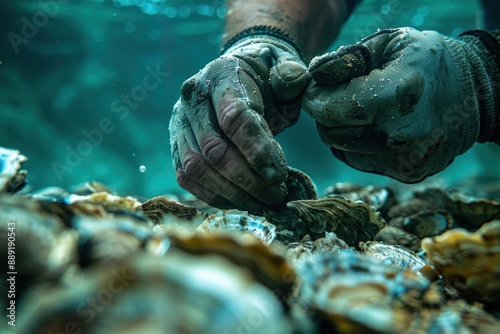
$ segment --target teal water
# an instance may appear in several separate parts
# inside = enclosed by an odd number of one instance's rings
[[[0,64],[0,106],[1,114],[0,145],[21,150],[30,160],[26,163],[31,190],[50,185],[68,187],[89,180],[99,180],[122,194],[146,197],[181,191],[176,182],[170,159],[168,124],[172,107],[177,99],[181,83],[217,56],[225,11],[223,1],[163,1],[159,0],[83,1],[59,1],[55,7],[42,7],[39,1],[29,0],[17,3],[2,2]],[[346,24],[332,49],[355,42],[379,29],[404,26],[435,30],[447,35],[456,36],[465,30],[482,26],[482,12],[476,1],[458,0],[436,1],[386,1],[368,0],[358,7]],[[396,182],[384,177],[358,172],[337,161],[319,140],[313,122],[304,114],[297,125],[278,137],[285,151],[289,164],[310,174],[320,190],[336,182],[356,182],[367,184]],[[458,182],[470,175],[495,175],[499,160],[498,148],[493,145],[477,145],[465,155],[460,157],[447,170],[432,178],[430,182]],[[143,79],[148,73],[155,79],[145,91]],[[38,23],[35,30],[26,30],[26,21]]]

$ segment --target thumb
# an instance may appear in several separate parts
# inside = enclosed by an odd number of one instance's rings
[[[279,57],[275,65],[271,68],[270,75],[270,81],[274,94],[275,99],[280,102],[289,102],[295,100],[300,97],[305,88],[309,83],[311,79],[306,66],[299,58],[288,54],[290,55]]]
[[[396,36],[403,33],[405,29],[386,29],[369,36],[358,43],[353,45],[342,47],[335,51],[313,58],[309,66],[309,72],[314,80],[321,85],[330,86],[344,82],[349,82],[351,79],[369,74],[374,69],[381,67],[384,53],[390,42],[394,40]]]

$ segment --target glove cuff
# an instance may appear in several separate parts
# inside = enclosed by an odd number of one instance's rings
[[[226,43],[223,46],[221,50],[220,55],[222,55],[234,46],[245,40],[253,39],[258,38],[265,38],[280,42],[285,43],[291,47],[298,55],[303,62],[305,62],[304,54],[301,48],[292,40],[288,34],[277,28],[270,26],[263,25],[259,25],[244,30],[233,37]]]
[[[480,133],[478,139],[479,143],[490,141],[500,144],[500,30],[495,30],[488,32],[481,30],[472,30],[462,33],[459,37],[468,41],[481,49],[485,49],[484,56],[484,61],[489,77],[493,92],[493,106],[488,106],[488,103],[491,99],[484,90],[478,87],[479,100],[481,106],[480,111]]]

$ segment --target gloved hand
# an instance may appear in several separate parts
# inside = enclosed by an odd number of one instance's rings
[[[172,158],[179,185],[210,205],[222,208],[239,208],[249,210],[256,210],[264,206],[281,204],[286,195],[285,181],[287,174],[286,160],[279,144],[274,140],[273,135],[296,122],[300,113],[302,93],[310,80],[306,67],[295,48],[279,38],[262,34],[245,38],[230,47],[222,56],[206,65],[201,71],[183,83],[180,98],[174,107],[169,129]]]
[[[494,117],[494,79],[498,72],[495,60],[480,40],[473,36],[463,36],[456,39],[449,38],[433,31],[420,31],[410,28],[381,30],[352,46],[342,47],[336,51],[314,58],[308,68],[313,79],[304,96],[303,107],[315,120],[322,141],[330,147],[335,156],[356,169],[386,175],[405,182],[417,182],[444,169],[459,155],[469,149],[475,141],[487,141],[493,130]]]

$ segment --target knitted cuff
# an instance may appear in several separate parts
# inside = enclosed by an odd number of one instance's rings
[[[222,47],[220,54],[224,54],[226,51],[239,42],[246,39],[262,37],[266,37],[279,40],[288,44],[297,52],[301,59],[301,60],[305,62],[303,53],[300,47],[290,38],[288,34],[277,28],[270,26],[261,25],[259,26],[255,26],[244,30],[233,37]]]
[[[486,110],[480,110],[481,115],[480,119],[481,125],[480,135],[477,142],[483,142],[492,141],[500,144],[500,30],[495,30],[488,32],[481,30],[473,30],[462,33],[459,37],[463,37],[465,39],[470,36],[472,37],[484,47],[487,51],[489,59],[485,59],[486,65],[493,89],[493,99],[494,107],[489,110],[491,108],[481,108]]]

